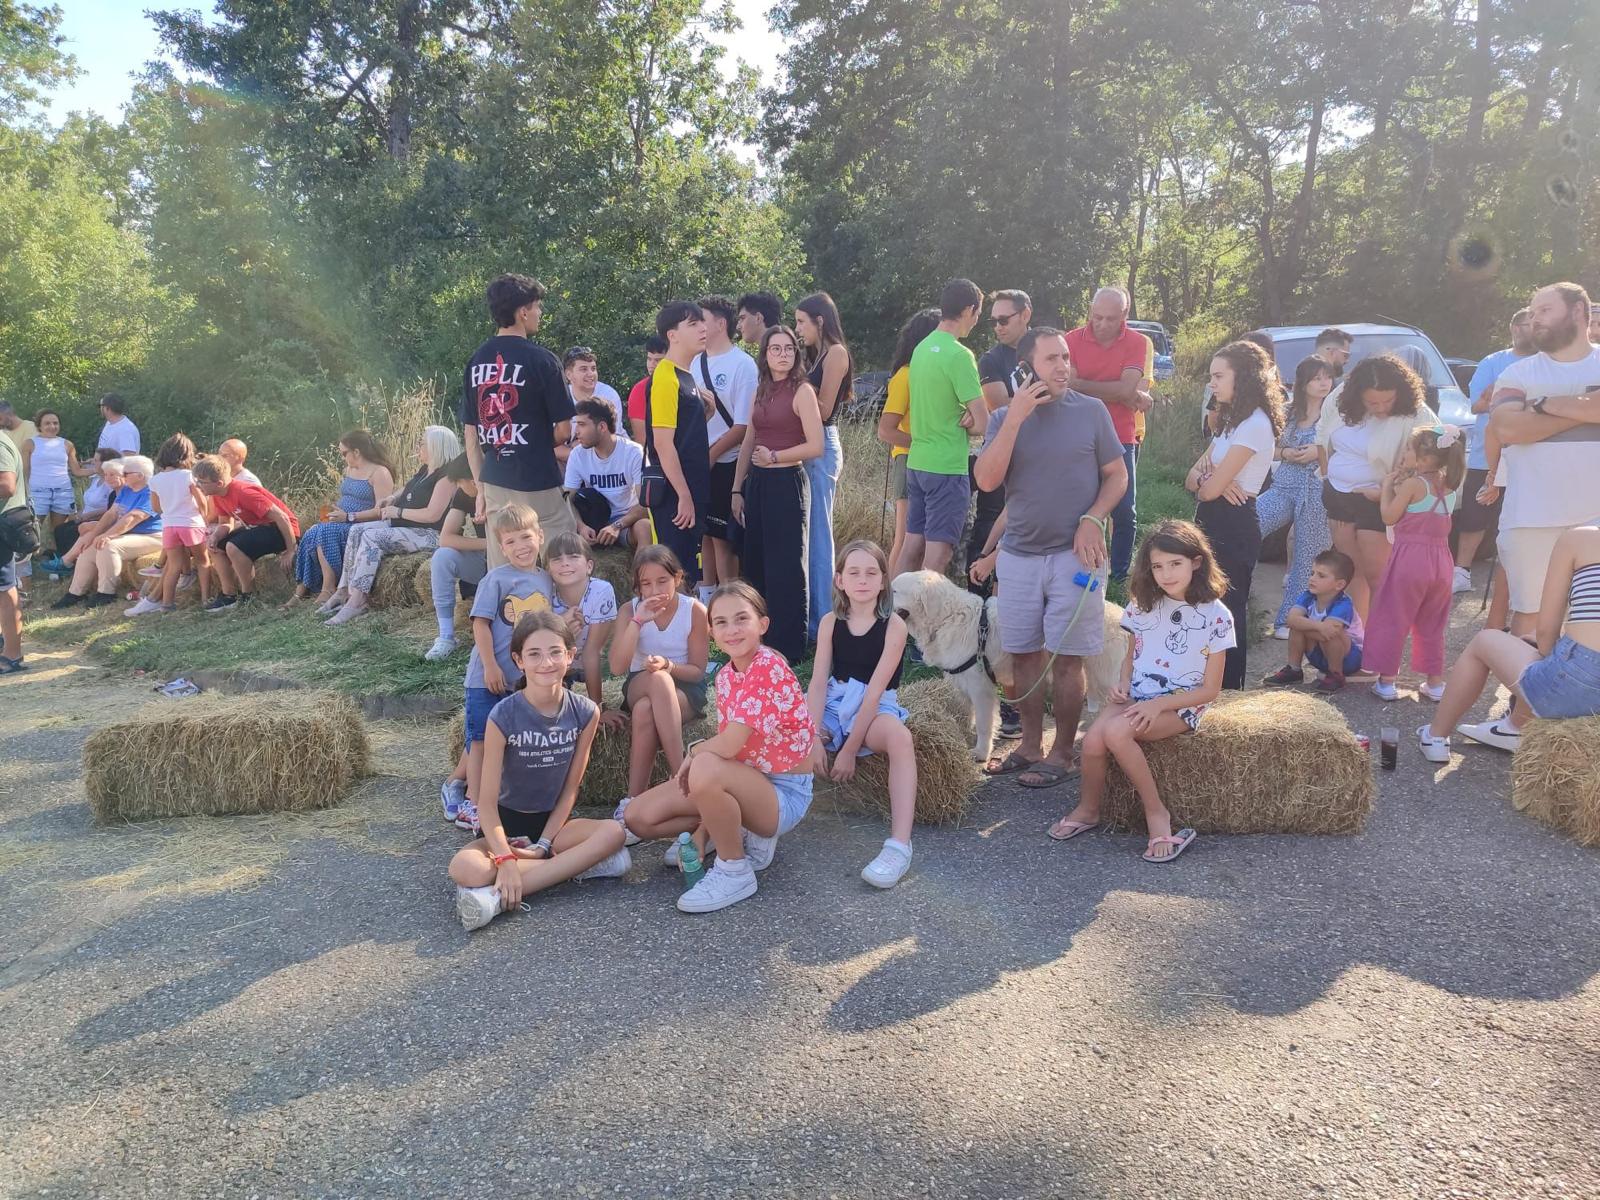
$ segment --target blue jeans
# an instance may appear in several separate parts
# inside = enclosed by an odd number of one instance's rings
[[[835,492],[842,465],[842,448],[837,426],[830,425],[823,428],[824,439],[823,454],[804,463],[809,486],[809,539],[808,562],[809,600],[808,636],[814,642],[822,617],[832,609],[832,594],[834,566],[833,516]]]
[[[1127,490],[1112,512],[1113,533],[1110,551],[1110,576],[1117,579],[1126,577],[1131,567],[1136,535],[1136,468],[1138,449],[1137,444],[1123,444],[1123,457],[1128,476]]]

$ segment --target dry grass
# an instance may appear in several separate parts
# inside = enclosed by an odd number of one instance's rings
[[[957,825],[965,818],[983,778],[973,760],[963,701],[955,687],[941,677],[912,683],[899,690],[900,701],[910,714],[907,724],[915,742],[918,777],[915,822],[927,825]],[[841,808],[889,813],[888,761],[877,754],[861,759],[851,783],[841,785],[819,779],[815,791]]]
[[[1513,806],[1571,837],[1582,847],[1600,846],[1600,716],[1568,720],[1535,720],[1526,728],[1512,764]]]
[[[1376,795],[1370,753],[1361,749],[1341,713],[1329,703],[1302,693],[1254,692],[1220,702],[1207,711],[1197,734],[1154,743],[1145,749],[1163,801],[1172,812],[1174,829],[1187,826],[1203,833],[1351,834],[1363,829]],[[1143,828],[1142,806],[1123,772],[1112,765],[1103,812],[1104,822],[1119,829]]]
[[[893,502],[887,491],[888,448],[877,439],[874,419],[843,422],[839,426],[842,443],[843,465],[835,499],[834,520],[834,544],[840,547],[857,538],[869,539],[887,548],[893,540],[894,524]]]
[[[370,753],[360,712],[349,698],[329,693],[296,693],[291,704],[277,696],[230,698],[205,697],[152,703],[129,719],[91,734],[84,747],[85,788],[98,821],[309,810],[335,805],[370,768]]]

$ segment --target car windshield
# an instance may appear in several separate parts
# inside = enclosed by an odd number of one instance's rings
[[[1456,387],[1457,382],[1438,352],[1423,335],[1411,332],[1398,331],[1391,333],[1367,333],[1355,335],[1345,373],[1362,359],[1408,347],[1414,347],[1426,369],[1419,371],[1425,384],[1431,387]],[[1280,374],[1287,384],[1292,384],[1298,364],[1313,352],[1315,341],[1314,336],[1274,340],[1274,351]],[[1401,357],[1414,360],[1416,354],[1408,354]]]
[[[1144,334],[1153,342],[1155,351],[1159,355],[1169,355],[1173,352],[1170,339],[1159,330],[1133,324],[1131,327]]]

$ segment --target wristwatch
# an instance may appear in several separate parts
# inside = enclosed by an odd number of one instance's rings
[[[1542,415],[1546,415],[1546,404],[1549,397],[1541,396],[1533,401],[1531,405],[1532,411]]]

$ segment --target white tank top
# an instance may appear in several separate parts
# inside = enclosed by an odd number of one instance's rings
[[[643,670],[646,658],[655,655],[680,664],[687,662],[689,637],[692,629],[693,598],[679,592],[677,596],[677,608],[671,621],[664,631],[652,619],[639,627],[639,638],[630,667],[635,672]]]
[[[65,439],[60,436],[50,438],[36,435],[32,440],[33,444],[28,483],[31,487],[54,488],[70,485]]]

